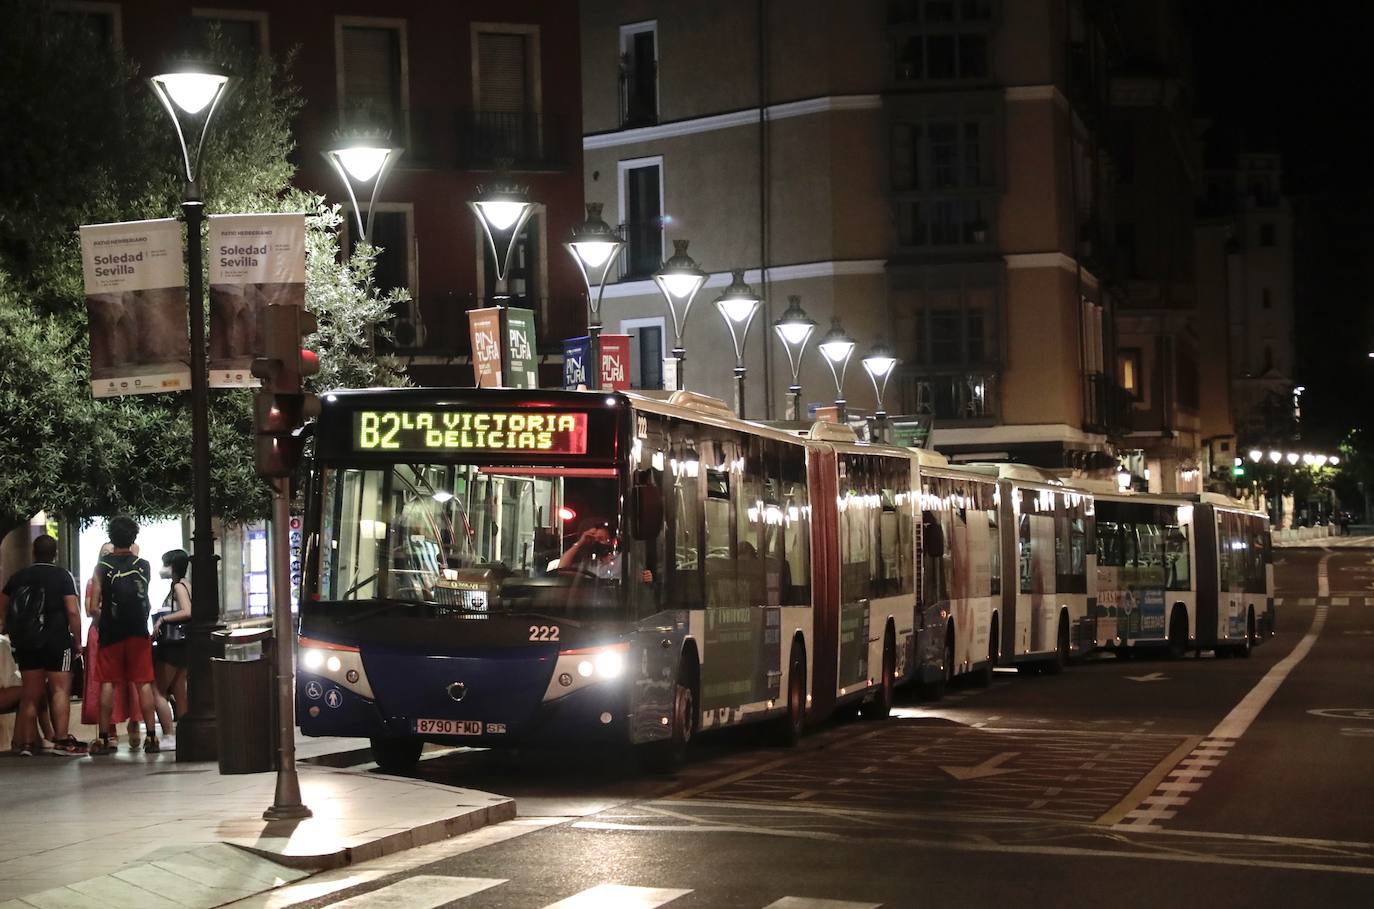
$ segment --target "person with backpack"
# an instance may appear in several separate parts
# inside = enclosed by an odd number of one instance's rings
[[[86,754],[86,746],[69,733],[71,684],[73,665],[80,657],[81,622],[75,583],[70,573],[56,565],[57,540],[44,533],[32,541],[34,563],[13,574],[0,593],[0,621],[7,631],[22,678],[21,697],[14,736],[14,751],[21,756],[30,756],[43,750],[39,726],[39,711],[46,697],[52,718],[54,747],[58,754]]]
[[[97,565],[96,576],[100,600],[98,670],[101,681],[99,734],[89,747],[92,755],[110,754],[116,750],[116,735],[112,721],[116,685],[132,683],[137,692],[139,709],[146,727],[143,749],[148,754],[160,752],[159,740],[155,734],[155,697],[153,691],[154,671],[148,621],[151,610],[148,595],[151,572],[149,563],[131,551],[139,530],[137,523],[129,517],[119,516],[108,522],[109,540],[115,548]]]

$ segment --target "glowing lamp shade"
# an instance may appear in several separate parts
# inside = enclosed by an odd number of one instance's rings
[[[480,201],[475,203],[482,217],[493,230],[504,231],[511,229],[519,220],[530,203],[517,201],[496,200],[498,201]]]
[[[375,178],[385,164],[392,151],[389,147],[348,147],[334,152],[342,166],[353,179],[361,183],[366,183]]]
[[[1326,455],[1314,455],[1313,462],[1317,467],[1324,467],[1328,463],[1329,459]]]
[[[1277,464],[1283,459],[1283,453],[1276,451],[1271,451],[1268,456],[1272,463]]]
[[[1338,466],[1340,462],[1339,457],[1333,456],[1328,459],[1328,464],[1333,467]]]
[[[433,500],[439,503],[445,503],[454,499],[454,493],[444,490],[440,490],[433,493],[432,496]]]
[[[1296,453],[1291,453],[1291,452],[1286,455],[1286,459],[1290,465],[1295,465],[1299,459],[1299,455]]]
[[[752,317],[759,303],[758,299],[738,298],[730,298],[718,301],[718,307],[723,316],[735,324],[745,323]]]
[[[793,346],[799,346],[803,344],[814,330],[814,324],[798,323],[780,323],[775,326],[776,331],[786,344]]]
[[[1257,449],[1253,449],[1248,452],[1248,455],[1251,461],[1257,463],[1263,458],[1263,452]]]
[[[851,340],[845,339],[835,339],[823,342],[818,345],[821,352],[830,362],[837,365],[846,362],[851,355],[856,344]]]
[[[621,244],[615,241],[603,240],[586,240],[584,241],[574,241],[567,244],[577,258],[588,271],[594,271],[603,267],[618,250]]]
[[[884,355],[871,355],[863,360],[864,367],[874,378],[881,379],[889,375],[897,363],[897,358]]]
[[[701,275],[678,273],[667,273],[659,276],[658,282],[667,294],[677,300],[687,299],[694,295],[706,279]]]
[[[218,93],[228,80],[227,76],[219,74],[189,72],[160,74],[152,77],[176,106],[184,112],[193,115],[198,114],[214,101]]]

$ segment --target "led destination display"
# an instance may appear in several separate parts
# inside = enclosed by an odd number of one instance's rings
[[[362,451],[433,452],[450,451],[497,452],[514,451],[551,454],[585,454],[587,450],[587,413],[547,413],[516,411],[469,411],[363,410],[354,415],[353,448]]]

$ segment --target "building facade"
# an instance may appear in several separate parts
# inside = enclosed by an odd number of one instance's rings
[[[858,344],[841,392],[852,408],[872,410],[878,402],[859,360],[879,341],[894,346],[901,363],[884,400],[888,413],[933,415],[936,446],[960,460],[1011,459],[1077,471],[1115,468],[1109,433],[1121,425],[1114,400],[1111,294],[1099,272],[1109,260],[1111,171],[1099,132],[1106,121],[1108,47],[1100,15],[1074,0],[933,0],[842,5],[816,0],[674,4],[652,0],[589,0],[581,5],[585,195],[619,220],[628,244],[617,283],[607,287],[602,314],[607,330],[631,334],[635,385],[661,387],[663,354],[673,346],[671,319],[651,277],[676,239],[690,239],[689,252],[711,276],[686,322],[686,387],[728,399],[735,354],[713,302],[736,268],[765,300],[745,343],[748,415],[782,417],[791,375],[772,325],[795,295],[818,328],[800,368],[804,400],[814,408],[834,401],[837,388],[814,343],[836,320]]]

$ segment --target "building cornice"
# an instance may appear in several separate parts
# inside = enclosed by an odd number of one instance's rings
[[[880,259],[836,260],[802,263],[768,267],[766,281],[773,282],[825,278],[853,275],[875,275],[885,273],[886,260]],[[606,285],[603,296],[604,300],[648,295],[657,296],[660,292],[656,284],[650,280],[625,281]],[[703,288],[724,287],[730,284],[732,277],[729,271],[711,273]],[[762,283],[764,279],[758,267],[746,269],[744,276],[745,283]]]
[[[583,139],[584,150],[608,148],[757,124],[760,118],[760,109],[756,107],[732,112],[686,119],[652,126],[585,135]],[[873,110],[881,107],[881,96],[876,94],[826,96],[770,105],[764,109],[767,120],[785,119],[824,113],[854,110]]]
[[[1059,268],[1074,274],[1080,274],[1078,262],[1073,258],[1061,252],[1050,252],[1007,254],[1003,256],[1007,269]],[[1084,284],[1096,288],[1099,283],[1097,277],[1087,269],[1083,267],[1081,274]]]

